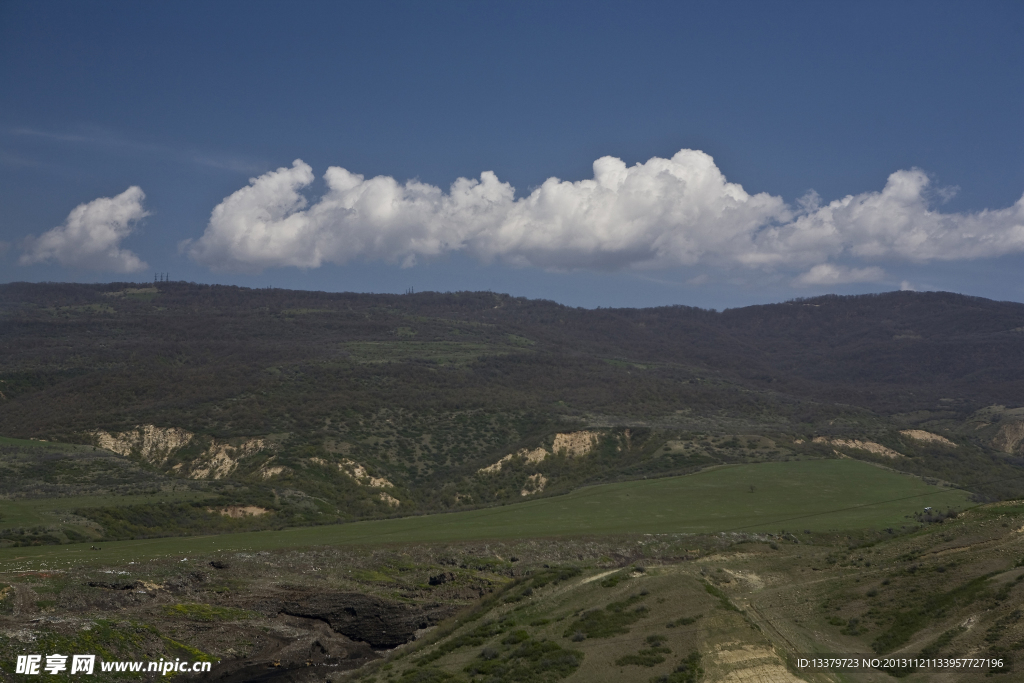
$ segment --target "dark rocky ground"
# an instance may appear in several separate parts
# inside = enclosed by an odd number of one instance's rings
[[[948,676],[918,670],[904,681],[1016,680],[1024,647],[1024,502],[1002,502],[920,524],[899,533],[647,535],[506,542],[222,552],[132,562],[116,566],[18,567],[9,559],[0,571],[0,680],[19,680],[10,673],[18,653],[95,653],[108,660],[208,659],[216,663],[208,674],[180,679],[225,683],[320,683],[325,681],[482,683],[483,671],[504,672],[497,680],[608,681],[688,680],[677,668],[698,661],[706,680],[836,681],[836,677],[794,671],[790,658],[799,652],[916,653],[1001,657],[1007,666]],[[616,604],[637,613],[603,635],[593,614],[616,620]],[[885,672],[864,671],[845,679],[874,683],[893,679]],[[157,674],[143,674],[109,680],[165,680]],[[545,657],[563,664],[546,671]]]
[[[56,570],[8,571],[0,574],[0,681],[12,669],[16,654],[58,652],[96,653],[109,659],[210,658],[220,661],[200,680],[233,683],[252,681],[324,681],[329,674],[357,669],[417,640],[444,620],[469,609],[544,566],[567,563],[616,566],[632,559],[636,553],[630,541],[588,540],[345,549],[333,548],[266,552],[217,553],[189,558],[170,557],[113,567],[78,567]]]

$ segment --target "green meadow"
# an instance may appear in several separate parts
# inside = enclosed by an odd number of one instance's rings
[[[919,479],[854,459],[779,462],[721,467],[688,476],[635,481],[584,488],[564,496],[538,499],[506,506],[464,512],[292,529],[198,537],[182,537],[102,543],[99,551],[82,544],[0,549],[0,565],[8,569],[43,565],[57,569],[61,564],[114,563],[171,555],[207,554],[218,551],[266,550],[302,546],[457,541],[643,533],[652,534],[745,531],[834,531],[894,527],[916,523],[909,516],[927,506],[944,509],[970,506],[968,492],[928,484]]]
[[[200,492],[161,492],[156,494],[91,496],[72,496],[57,498],[49,498],[0,500],[0,528],[31,527],[67,523],[67,518],[75,510],[85,508],[137,505],[167,502],[185,502],[209,498],[212,494]]]
[[[42,449],[57,451],[64,451],[79,450],[81,451],[94,450],[92,446],[69,444],[64,443],[22,439],[0,436],[0,446]]]

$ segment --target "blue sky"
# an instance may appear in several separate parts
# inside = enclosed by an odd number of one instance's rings
[[[156,271],[184,280],[341,291],[490,290],[590,307],[683,304],[720,308],[822,294],[914,289],[939,289],[1024,302],[1024,59],[1024,4],[1017,2],[727,2],[705,3],[496,2],[90,3],[0,2],[0,280],[151,281]]]

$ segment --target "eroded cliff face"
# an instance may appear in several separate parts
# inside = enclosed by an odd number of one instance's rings
[[[568,433],[559,433],[555,436],[552,448],[552,453],[557,453],[563,449],[567,457],[583,457],[589,454],[597,444],[600,437],[600,433],[595,431],[580,431]]]
[[[528,477],[526,483],[519,494],[523,497],[542,492],[547,484],[548,480],[543,474],[537,473]]]
[[[92,433],[98,447],[114,452],[126,457],[136,455],[155,465],[163,465],[171,455],[191,442],[195,435],[183,429],[175,428],[163,428],[152,425],[141,425],[133,429],[122,432],[111,433],[101,430]]]
[[[386,478],[373,476],[363,465],[347,458],[343,458],[336,462],[317,457],[311,457],[308,461],[318,466],[331,469],[335,468],[352,479],[360,486],[380,490],[373,500],[392,508],[400,507],[402,502],[387,490],[394,492],[395,488],[394,484]]]
[[[515,453],[506,455],[493,464],[478,470],[480,474],[496,473],[501,471],[505,464],[517,457],[524,458],[527,464],[537,463],[542,461],[552,454],[563,452],[566,457],[574,458],[585,457],[596,447],[601,434],[595,431],[579,431],[567,433],[559,433],[555,435],[551,449],[539,448],[531,450],[527,449],[521,449]]]
[[[378,500],[382,503],[390,507],[395,508],[399,507],[401,503],[398,499],[385,492],[380,492],[378,496]]]
[[[183,449],[196,444],[197,436],[189,431],[175,427],[165,428],[152,425],[141,425],[132,429],[114,433],[98,430],[92,433],[96,446],[126,457],[136,456],[156,466],[163,466]],[[193,479],[220,479],[229,475],[237,469],[240,461],[263,451],[274,450],[274,445],[263,438],[252,438],[239,443],[221,442],[213,440],[193,458],[172,466],[171,471]]]
[[[373,488],[394,488],[394,484],[384,477],[375,477],[369,474],[363,465],[346,458],[337,465],[339,469],[354,479],[361,485]]]
[[[526,463],[530,464],[539,462],[544,460],[550,454],[545,448],[538,448],[531,451],[527,449],[521,449],[513,454],[508,454],[492,465],[479,469],[478,473],[484,474],[500,472],[505,464],[510,462],[514,458],[519,457],[525,459]]]
[[[891,458],[903,458],[904,455],[875,442],[852,439],[831,438],[823,437],[815,437],[812,441],[815,443],[823,443],[830,444],[834,446],[863,450],[878,455]]]
[[[992,441],[992,446],[1005,453],[1019,453],[1024,440],[1024,421],[1016,421],[1003,422]]]
[[[287,467],[279,465],[272,464],[275,460],[277,456],[273,456],[262,464],[256,472],[257,476],[264,481],[281,475],[290,470]]]
[[[901,434],[917,441],[928,443],[932,443],[955,448],[956,444],[952,441],[944,437],[934,433],[917,429],[909,429],[905,430],[901,430]]]
[[[227,476],[237,469],[240,460],[266,450],[271,450],[273,446],[263,439],[256,438],[248,440],[237,446],[223,443],[213,442],[207,450],[198,458],[192,461],[188,475],[192,479],[219,479]]]

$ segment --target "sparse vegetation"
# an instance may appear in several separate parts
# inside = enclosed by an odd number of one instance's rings
[[[977,600],[990,593],[989,584],[990,575],[983,575],[949,591],[934,595],[926,600],[914,600],[919,606],[883,614],[881,618],[888,623],[888,628],[871,644],[877,653],[888,653],[908,642],[913,635],[933,619],[940,616],[951,607],[962,608],[968,606]]]
[[[692,652],[678,665],[672,673],[665,675],[655,677],[650,679],[650,683],[696,683],[701,680],[704,672],[701,666],[701,658],[699,652]]]
[[[648,615],[649,609],[643,605],[633,607],[644,599],[638,595],[634,595],[623,601],[619,601],[608,604],[605,608],[590,610],[584,613],[565,630],[562,637],[569,637],[581,632],[586,638],[607,638],[612,636],[629,632],[629,626]]]
[[[982,652],[1004,658],[1005,666],[964,674],[966,682],[1009,671],[1023,647],[1019,534],[1024,522],[1018,371],[1024,307],[938,293],[824,298],[721,312],[682,308],[586,311],[488,293],[355,295],[166,284],[143,290],[122,285],[1,285],[0,295],[0,431],[20,438],[0,437],[0,620],[0,667],[30,646],[128,659],[167,657],[222,659],[238,667],[280,638],[284,670],[362,668],[348,678],[379,683],[551,682],[571,676],[599,683],[630,677],[655,683],[694,683],[739,671],[782,672],[791,645],[777,634],[792,631],[853,652]],[[138,434],[144,425],[189,431],[190,441],[163,454],[132,446],[119,455],[102,449],[96,432]],[[216,474],[194,468],[220,448],[235,458]]]
[[[179,604],[169,605],[164,608],[164,613],[171,617],[180,617],[192,621],[204,622],[227,621],[250,619],[258,615],[248,610],[204,604],[177,603]]]
[[[706,591],[717,599],[720,607],[728,611],[738,611],[738,608],[735,607],[722,590],[711,584],[705,583],[704,587]]]
[[[671,654],[671,649],[663,645],[666,638],[660,635],[651,635],[646,638],[647,647],[639,650],[636,654],[625,655],[617,659],[614,663],[618,666],[637,666],[652,667],[665,661],[665,654]]]

